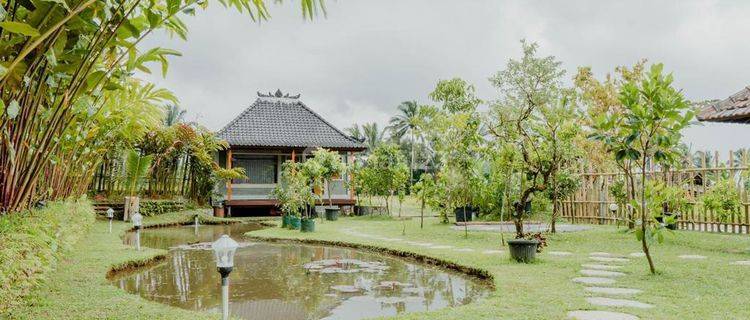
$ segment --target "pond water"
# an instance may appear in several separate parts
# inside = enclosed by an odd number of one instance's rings
[[[283,320],[310,319],[361,319],[409,312],[426,311],[471,303],[486,296],[492,290],[486,283],[465,275],[396,258],[351,249],[287,243],[240,242],[242,233],[261,228],[253,223],[221,226],[188,226],[141,230],[141,245],[149,247],[170,249],[167,259],[159,265],[121,274],[111,280],[113,284],[129,292],[138,294],[147,299],[187,309],[221,312],[220,279],[208,244],[223,234],[228,234],[243,245],[236,251],[234,271],[230,275],[230,315],[244,319]],[[130,233],[124,240],[129,244],[134,236]]]

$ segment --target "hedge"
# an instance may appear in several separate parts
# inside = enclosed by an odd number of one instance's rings
[[[0,216],[0,315],[4,314],[12,307],[22,301],[22,297],[26,296],[30,290],[46,278],[47,274],[56,267],[57,263],[62,256],[94,222],[95,214],[90,202],[84,199],[51,203],[45,208],[12,213]]]

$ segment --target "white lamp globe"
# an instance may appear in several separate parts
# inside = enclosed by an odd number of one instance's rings
[[[225,234],[223,235],[216,241],[211,246],[214,252],[216,260],[216,264],[218,268],[233,268],[233,260],[235,252],[239,245],[237,242]]]
[[[113,219],[114,215],[114,211],[113,208],[110,207],[106,212],[106,217],[110,219]]]
[[[135,228],[140,229],[142,225],[142,221],[143,217],[139,212],[136,212],[131,218],[133,225]]]
[[[609,210],[612,212],[616,212],[619,208],[619,206],[615,203],[613,203],[609,205]]]

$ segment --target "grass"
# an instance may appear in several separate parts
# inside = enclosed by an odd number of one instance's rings
[[[110,284],[106,278],[107,273],[113,269],[121,269],[146,264],[163,257],[167,251],[143,247],[141,252],[122,244],[121,236],[132,227],[130,223],[119,221],[113,223],[112,233],[108,233],[108,221],[99,219],[88,231],[57,266],[57,270],[50,274],[49,279],[32,291],[19,307],[12,309],[8,315],[8,319],[187,319],[191,320],[206,319],[219,319],[220,315],[185,310],[146,300],[136,295],[130,294]],[[191,222],[196,212],[179,212],[144,218],[144,227],[171,225]],[[229,219],[219,219],[201,214],[201,223],[225,223]]]
[[[654,245],[652,250],[659,275],[650,275],[645,258],[634,258],[621,270],[628,274],[618,279],[617,286],[643,289],[643,293],[636,295],[632,299],[656,305],[653,309],[607,308],[591,306],[585,300],[584,286],[570,281],[582,269],[581,264],[588,262],[588,253],[600,251],[626,255],[640,250],[640,245],[631,234],[621,232],[612,227],[594,227],[591,231],[550,235],[548,251],[571,251],[573,255],[562,258],[542,253],[537,262],[528,265],[511,262],[506,253],[492,255],[482,254],[483,250],[500,249],[500,235],[495,233],[472,232],[466,240],[462,231],[455,231],[431,218],[427,221],[423,230],[419,230],[419,222],[417,218],[406,222],[406,235],[401,235],[404,222],[383,219],[343,218],[336,222],[317,223],[315,233],[305,233],[277,228],[272,228],[250,232],[249,236],[264,238],[280,238],[298,240],[315,240],[350,243],[416,253],[462,265],[486,270],[493,276],[496,290],[490,297],[480,302],[456,308],[402,315],[397,319],[564,319],[568,311],[581,309],[592,310],[616,310],[636,315],[643,319],[749,319],[750,315],[746,302],[750,292],[750,267],[729,264],[734,260],[750,260],[750,240],[747,236],[710,234],[691,232],[677,232],[663,243]],[[411,246],[402,242],[387,242],[358,237],[344,233],[347,229],[368,234],[475,249],[475,252],[460,252]],[[695,254],[707,256],[707,260],[684,260],[677,257],[684,254]]]

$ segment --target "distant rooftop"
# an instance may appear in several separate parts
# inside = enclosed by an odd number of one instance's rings
[[[726,99],[704,107],[699,113],[697,117],[699,121],[717,122],[750,123],[750,86],[748,86]]]
[[[217,136],[235,147],[293,147],[297,148],[318,147],[347,150],[364,150],[365,146],[360,142],[342,132],[309,108],[299,100],[300,95],[285,94],[278,90],[274,93],[257,93],[258,97],[250,106],[218,132]]]

